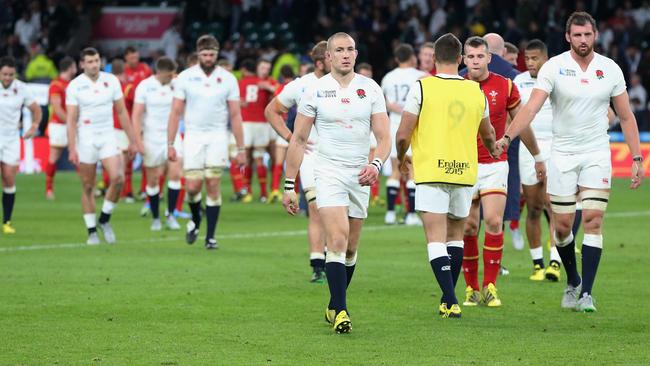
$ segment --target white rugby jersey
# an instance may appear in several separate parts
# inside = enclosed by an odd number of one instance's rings
[[[21,118],[22,106],[28,106],[35,102],[25,83],[15,79],[9,86],[8,88],[4,88],[0,83],[0,137],[15,137],[19,135],[19,123]]]
[[[286,85],[284,87],[278,96],[278,101],[285,107],[289,109],[295,106],[299,105],[302,96],[306,89],[318,79],[313,72],[293,80]],[[315,144],[317,143],[318,135],[315,128],[312,128],[310,132],[309,139]]]
[[[412,86],[421,78],[428,76],[428,74],[412,67],[406,68],[399,68],[399,67],[386,74],[382,80],[381,85],[384,94],[388,102],[392,103],[396,103],[403,107],[406,103],[407,97]],[[401,113],[390,112],[389,115],[392,123],[399,124],[401,119]]]
[[[386,112],[385,100],[379,85],[371,79],[356,73],[347,88],[343,88],[329,73],[314,82],[305,92],[299,104],[298,112],[309,117],[315,117],[314,125],[318,132],[319,142],[316,150],[319,157],[351,167],[362,166],[368,164],[368,155],[370,144],[371,118],[373,114]]]
[[[145,114],[142,128],[145,138],[159,138],[166,139],[168,120],[171,109],[173,97],[173,86],[174,82],[163,85],[157,80],[155,76],[151,76],[138,84],[135,93],[134,103],[143,104],[145,107]]]
[[[238,83],[235,77],[229,72],[218,65],[208,77],[198,64],[182,71],[174,82],[174,97],[185,101],[184,119],[186,132],[203,132],[219,130],[227,131],[229,116],[228,101],[240,101],[240,96]]]
[[[122,98],[123,95],[120,83],[116,76],[112,74],[100,71],[97,81],[93,81],[83,73],[72,80],[66,90],[66,105],[70,105],[77,106],[79,111],[77,127],[80,132],[85,131],[96,132],[113,131],[114,127],[113,116],[113,108],[114,102]]]
[[[550,95],[553,112],[553,140],[552,149],[559,152],[568,153],[588,152],[609,149],[608,122],[607,113],[610,99],[621,94],[627,90],[621,69],[614,61],[597,53],[595,54],[586,71],[582,71],[580,67],[568,51],[553,57],[543,65],[538,74],[536,88],[544,91]]]
[[[531,123],[531,127],[537,139],[548,140],[552,139],[552,134],[553,110],[551,105],[550,98],[547,98],[542,107],[536,115]],[[521,97],[522,104],[527,104],[533,89],[536,84],[536,78],[531,77],[530,72],[529,71],[516,75],[514,82],[518,89]]]

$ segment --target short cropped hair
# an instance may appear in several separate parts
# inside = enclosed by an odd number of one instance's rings
[[[65,56],[60,60],[58,65],[59,69],[59,72],[63,72],[67,70],[75,64],[75,60],[71,57],[69,56]]]
[[[214,36],[205,34],[199,37],[196,42],[196,46],[197,52],[201,52],[203,50],[213,50],[218,51],[219,49],[219,42]]]
[[[255,73],[256,71],[256,65],[255,61],[249,58],[250,59],[246,59],[241,62],[241,68],[252,73]]]
[[[99,54],[98,50],[92,47],[87,47],[82,50],[80,54],[80,60],[83,61],[85,60],[85,56],[92,56],[99,55]]]
[[[535,50],[539,50],[541,53],[545,54],[549,53],[547,47],[544,42],[538,39],[533,39],[527,43],[525,50],[528,51]]]
[[[565,30],[567,34],[569,34],[571,25],[575,25],[584,26],[591,23],[593,31],[597,31],[596,24],[595,20],[588,12],[577,11],[572,13],[569,17],[567,21]]]
[[[513,54],[518,54],[519,52],[519,51],[518,47],[513,44],[509,42],[505,42],[504,44],[505,50],[506,48],[506,53]]]
[[[282,66],[280,70],[280,74],[285,80],[287,79],[291,79],[295,78],[295,74],[292,67],[290,65],[286,64]]]
[[[465,42],[464,46],[467,47],[477,48],[481,46],[484,46],[487,52],[490,52],[488,42],[481,37],[477,36],[472,36],[474,37],[469,37]]]
[[[176,62],[170,58],[166,57],[160,57],[156,62],[155,67],[156,71],[163,72],[172,72],[176,70],[177,66]]]
[[[371,65],[368,63],[362,62],[364,63],[360,63],[357,67],[357,71],[363,70],[367,70],[371,72],[371,74],[373,70],[372,65]]]
[[[119,58],[116,58],[112,60],[111,65],[111,73],[115,75],[119,75],[124,73],[125,65],[125,63],[123,59]]]
[[[400,44],[395,48],[394,53],[395,57],[399,63],[401,63],[408,62],[414,55],[414,51],[413,47],[409,44]]]
[[[325,60],[325,56],[327,49],[327,41],[319,41],[312,49],[310,55],[311,58],[314,63],[317,61],[323,61]]]
[[[134,46],[130,45],[125,48],[124,55],[125,56],[129,55],[129,54],[138,52],[138,51]]]
[[[4,56],[0,58],[0,69],[4,67],[16,68],[16,60],[11,56]]]
[[[438,38],[434,44],[434,50],[436,62],[443,64],[455,64],[462,53],[462,45],[456,36],[451,33],[446,33]]]

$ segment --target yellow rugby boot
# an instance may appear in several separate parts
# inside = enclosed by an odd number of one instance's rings
[[[497,293],[497,289],[495,285],[489,282],[488,286],[484,287],[482,295],[484,304],[489,307],[499,307],[502,305],[501,301],[498,297]]]

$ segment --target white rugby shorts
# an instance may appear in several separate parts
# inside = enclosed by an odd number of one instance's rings
[[[229,165],[228,143],[229,138],[229,134],[227,130],[222,131],[204,132],[193,132],[187,131],[184,136],[183,143],[183,168],[185,171],[194,170],[203,170],[207,168],[226,167]]]
[[[477,183],[472,188],[472,196],[474,200],[482,196],[493,194],[501,194],[507,197],[507,189],[509,168],[507,160],[493,163],[478,163],[478,172]]]
[[[539,183],[535,169],[535,160],[523,143],[520,143],[519,148],[519,168],[521,184],[529,186],[535,185]],[[537,143],[540,150],[540,154],[548,170],[548,164],[550,157],[552,140],[548,139],[538,139]]]
[[[116,134],[109,131],[85,132],[80,131],[79,135],[77,138],[77,150],[80,162],[87,164],[95,164],[99,161],[113,156],[120,155],[121,152],[117,145],[117,141]]]
[[[128,150],[129,142],[128,137],[125,131],[120,129],[114,129],[118,148],[123,152],[125,152]]]
[[[446,214],[451,217],[459,219],[467,217],[469,214],[472,202],[472,187],[463,186],[448,184],[420,184],[416,185],[415,208],[417,211],[441,214]]]
[[[14,136],[0,136],[0,161],[8,165],[17,166],[20,164],[20,139],[16,133]]]
[[[576,154],[566,154],[553,151],[547,169],[548,180],[547,187],[547,192],[552,195],[559,196],[570,196],[578,193],[578,186],[585,188],[600,189],[611,189],[612,166],[611,161],[611,151],[609,150],[596,151]]]
[[[358,181],[358,177],[359,173],[363,167],[345,167],[338,164],[322,161],[325,159],[319,158],[317,162],[315,170],[316,196],[316,203],[318,208],[344,206],[348,208],[348,217],[364,219],[367,217],[367,210],[369,202],[370,190],[370,186],[361,186]]]
[[[247,148],[265,148],[269,145],[270,139],[269,124],[265,122],[243,122],[244,144]]]
[[[55,123],[48,123],[48,131],[49,145],[53,147],[57,147],[62,148],[68,146],[67,132],[67,128],[65,124]]]

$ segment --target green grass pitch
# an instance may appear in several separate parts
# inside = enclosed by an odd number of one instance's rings
[[[580,314],[559,309],[563,283],[532,283],[528,278],[531,268],[529,251],[514,251],[507,233],[504,262],[512,274],[499,278],[498,287],[504,305],[501,309],[463,308],[463,319],[440,319],[436,314],[440,292],[427,260],[426,247],[422,228],[384,227],[382,208],[372,208],[362,236],[358,264],[347,298],[354,326],[351,335],[336,335],[322,319],[328,297],[327,284],[309,284],[308,250],[306,242],[306,219],[287,216],[278,205],[224,203],[217,236],[222,249],[206,252],[200,239],[194,246],[185,245],[182,232],[149,232],[150,219],[139,218],[140,204],[119,204],[112,220],[119,244],[87,247],[79,200],[80,183],[74,173],[61,173],[56,177],[57,200],[52,202],[44,200],[44,176],[18,176],[18,193],[13,222],[18,234],[0,236],[0,365],[365,365],[636,364],[650,363],[650,317],[647,255],[650,233],[650,181],[635,192],[628,190],[628,181],[616,179],[605,225],[604,253],[594,291],[598,313]],[[226,181],[223,185],[225,202],[231,187]],[[456,291],[460,297],[464,287],[462,278]]]

